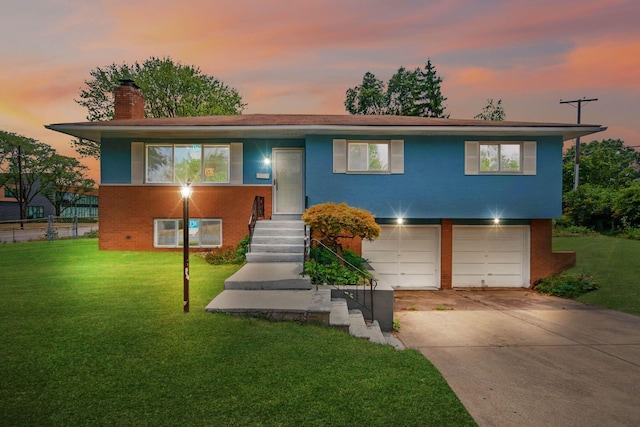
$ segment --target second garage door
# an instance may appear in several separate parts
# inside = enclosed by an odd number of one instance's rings
[[[440,287],[440,275],[439,271],[440,257],[439,253],[440,241],[440,226],[417,226],[383,225],[381,229],[381,236],[372,242],[363,241],[362,248],[363,257],[367,259],[376,272],[378,278],[396,289],[427,289]]]
[[[453,226],[453,272],[452,283],[454,287],[529,287],[529,226]]]

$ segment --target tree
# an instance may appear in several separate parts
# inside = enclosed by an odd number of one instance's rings
[[[506,118],[506,114],[502,106],[502,100],[500,99],[494,104],[493,98],[487,100],[487,105],[483,108],[482,112],[473,117],[476,119],[490,121],[504,121]]]
[[[41,192],[55,208],[55,215],[59,216],[69,207],[75,204],[88,194],[95,190],[95,180],[86,178],[85,174],[88,168],[80,163],[76,158],[53,154],[51,161],[51,169],[43,179],[41,186]]]
[[[226,85],[215,77],[203,74],[198,67],[176,63],[170,57],[161,58],[152,57],[141,63],[125,64],[113,64],[96,68],[90,72],[91,79],[85,81],[86,88],[82,89],[76,103],[88,109],[87,121],[100,121],[113,119],[114,113],[114,100],[113,91],[121,79],[133,79],[140,88],[145,97],[145,117],[172,117],[241,114],[246,104],[242,102],[242,97],[236,89]],[[99,145],[93,141],[75,140],[71,143],[79,154],[99,158]]]
[[[376,115],[385,114],[388,104],[384,91],[384,83],[380,80],[376,78],[374,74],[366,72],[361,85],[347,90],[346,93],[345,107],[350,114],[357,115]]]
[[[10,195],[18,201],[21,222],[26,218],[28,206],[41,191],[51,169],[54,160],[55,150],[48,145],[31,138],[8,132],[0,131],[0,187],[5,185]]]
[[[580,177],[581,183],[594,185],[605,188],[619,189],[627,187],[635,180],[640,178],[640,171],[638,167],[640,163],[640,154],[631,147],[625,146],[623,141],[619,139],[608,139],[600,141],[594,141],[581,145]],[[571,147],[565,154],[563,161],[563,189],[565,193],[571,191],[573,187],[575,147]]]
[[[369,240],[373,240],[380,235],[380,227],[375,223],[375,219],[368,211],[348,206],[345,202],[338,204],[330,202],[325,203],[313,206],[307,209],[302,216],[302,219],[324,245],[336,251],[338,255],[342,256],[342,247],[339,241],[344,238],[353,238],[357,236]]]
[[[424,68],[417,67],[414,71],[410,71],[401,66],[386,85],[369,72],[365,73],[362,84],[346,91],[345,109],[351,114],[376,115],[393,115],[414,116],[447,118],[450,116],[444,113],[445,108],[442,103],[447,99],[442,96],[441,89],[442,78],[438,75],[429,58]]]

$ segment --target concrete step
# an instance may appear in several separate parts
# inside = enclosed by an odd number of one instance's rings
[[[268,244],[275,243],[279,244],[304,245],[305,241],[304,235],[295,236],[281,235],[273,235],[271,236],[255,233],[252,239],[252,246],[258,244]]]
[[[300,221],[301,219],[301,214],[273,214],[271,219],[274,221]]]
[[[302,253],[294,254],[296,253],[280,253],[254,252],[250,252],[246,254],[246,259],[248,263],[278,263],[282,262],[291,263],[303,263],[304,254]]]
[[[300,242],[297,244],[286,244],[280,243],[279,238],[270,243],[251,243],[251,253],[280,253],[284,254],[287,253],[304,254],[304,243]]]
[[[303,269],[302,262],[272,262],[270,263],[247,263],[241,269],[225,280],[225,290],[307,290],[311,289],[310,278],[300,275]]]
[[[405,348],[404,344],[397,338],[392,334],[388,332],[383,332],[383,335],[385,339],[387,344],[392,346],[397,350],[404,350]]]
[[[305,235],[304,230],[295,228],[290,229],[284,228],[263,228],[259,229],[255,228],[253,236],[261,236],[259,237],[273,236],[280,237],[278,236],[289,237],[296,237],[300,239],[304,239]]]
[[[354,336],[367,339],[376,344],[387,344],[376,320],[374,320],[369,326],[365,322],[361,310],[349,310],[349,333]]]
[[[344,332],[349,332],[349,313],[348,306],[346,300],[339,298],[331,300],[331,309],[329,321],[329,325]]]
[[[256,222],[255,227],[256,230],[265,229],[285,229],[304,230],[304,222],[300,220],[294,221],[288,220],[282,221],[278,221],[262,220]]]
[[[208,304],[204,311],[214,313],[226,313],[232,315],[257,317],[280,321],[292,321],[304,323],[315,323],[328,326],[331,308],[330,289],[311,290],[226,290],[221,293]]]

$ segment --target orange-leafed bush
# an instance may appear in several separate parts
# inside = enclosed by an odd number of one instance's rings
[[[344,203],[337,204],[332,202],[329,202],[309,207],[302,216],[303,221],[308,225],[313,232],[313,236],[319,240],[325,245],[342,253],[339,239],[361,237],[362,239],[373,240],[380,236],[380,228],[371,213],[363,209],[351,207]]]

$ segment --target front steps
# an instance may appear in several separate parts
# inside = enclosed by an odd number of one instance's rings
[[[263,220],[256,222],[249,253],[246,254],[247,263],[297,262],[302,263],[304,260],[305,238],[305,231],[304,222],[300,220]]]
[[[314,323],[333,327],[378,344],[389,344],[398,349],[403,348],[400,342],[389,334],[383,335],[377,321],[367,324],[360,310],[349,310],[346,299],[332,299],[331,294],[332,288],[328,286],[315,287],[311,285],[310,278],[302,276],[305,244],[305,227],[302,221],[285,217],[274,220],[257,221],[250,250],[247,254],[247,263],[239,270],[225,281],[225,290],[208,304],[205,311],[213,313],[225,313],[236,316],[247,316],[264,318],[276,321],[293,321],[301,323]]]
[[[221,293],[208,304],[205,311],[212,313],[224,313],[236,316],[246,316],[263,318],[274,321],[292,321],[302,323],[312,323],[334,327],[357,337],[365,339],[377,344],[389,344],[399,349],[398,342],[392,335],[384,336],[376,320],[367,324],[359,310],[349,310],[345,299],[331,299],[331,287],[323,286],[316,289],[305,290],[226,290]]]

